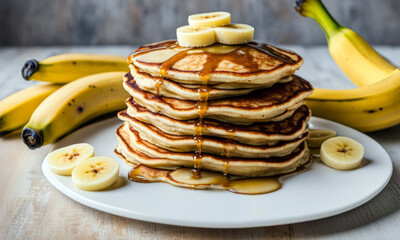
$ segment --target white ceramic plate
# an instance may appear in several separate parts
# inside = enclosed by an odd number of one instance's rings
[[[284,179],[282,189],[269,194],[259,195],[245,195],[235,194],[227,191],[205,190],[193,190],[176,187],[163,183],[137,183],[126,180],[129,167],[112,152],[117,144],[115,131],[122,123],[116,118],[103,121],[83,128],[65,138],[53,147],[57,148],[79,142],[86,142],[92,144],[95,148],[95,154],[109,156],[119,160],[122,186],[111,190],[94,192],[82,191],[74,187],[70,178],[53,174],[49,169],[47,162],[43,161],[42,168],[44,174],[50,183],[65,195],[82,204],[105,212],[129,218],[152,222],[183,226],[217,228],[240,228],[268,226],[300,222],[318,219],[339,214],[352,209],[368,201],[380,192],[387,185],[392,173],[392,164],[389,155],[378,143],[366,135],[348,127],[319,118],[313,117],[310,122],[310,128],[323,128],[335,130],[339,135],[351,137],[362,143],[365,148],[365,158],[362,168],[350,171],[340,171],[329,168],[318,161],[313,163],[307,171]]]

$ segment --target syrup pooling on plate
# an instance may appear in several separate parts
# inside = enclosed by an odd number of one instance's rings
[[[191,168],[181,168],[174,170],[166,170],[154,168],[141,164],[138,165],[131,170],[128,175],[129,180],[141,183],[163,182],[194,189],[202,189],[206,188],[227,190],[234,193],[250,195],[264,194],[276,191],[282,188],[281,180],[285,177],[289,177],[305,171],[311,163],[311,159],[309,161],[301,165],[294,171],[284,174],[277,175],[272,177],[257,177],[249,178],[251,177],[229,176],[228,174],[208,171],[203,170],[200,178],[193,178]],[[226,170],[229,166],[229,161],[224,163]]]
[[[199,188],[209,188],[227,190],[234,193],[253,195],[258,194],[266,194],[280,189],[282,185],[278,177],[247,178],[233,177],[219,173],[207,171],[203,171],[201,178],[193,178],[191,169],[187,168],[180,168],[176,170],[164,170],[152,168],[141,164],[139,164],[129,172],[128,177],[131,181],[142,183],[161,182],[174,183],[180,186],[194,189]]]
[[[264,194],[268,193],[273,192],[280,189],[282,185],[278,178],[269,177],[267,178],[250,178],[234,180],[231,180],[229,184],[229,188],[228,190],[235,193],[251,195],[260,194]]]

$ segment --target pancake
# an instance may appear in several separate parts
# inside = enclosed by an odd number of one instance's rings
[[[129,56],[128,63],[141,69],[141,71],[146,72],[154,76],[164,77],[181,83],[198,84],[204,83],[205,76],[208,84],[229,83],[263,84],[273,84],[283,77],[292,75],[301,65],[303,61],[301,57],[293,52],[285,50],[265,44],[259,44],[254,42],[246,44],[230,46],[221,44],[215,44],[211,46],[198,48],[190,48],[180,47],[175,40],[171,40],[142,46]]]
[[[303,142],[290,154],[283,157],[259,158],[227,158],[209,154],[203,154],[202,158],[201,169],[209,170],[234,175],[250,177],[269,176],[291,172],[297,169],[297,167],[309,161],[309,152],[305,142]],[[134,130],[132,134],[128,133],[125,126],[121,126],[117,131],[118,144],[116,151],[130,164],[135,165],[140,163],[151,167],[163,169],[176,169],[182,167],[193,167],[194,163],[193,153],[179,153],[166,150],[148,142],[140,138],[138,133]],[[226,169],[227,161],[230,168]]]
[[[200,151],[203,153],[209,153],[223,156],[232,157],[255,158],[265,158],[279,156],[284,156],[290,154],[301,142],[305,141],[309,134],[306,130],[301,136],[291,141],[281,141],[275,145],[271,146],[267,145],[259,146],[244,144],[233,140],[204,136],[201,137],[202,146]],[[193,136],[181,135],[174,135],[168,134],[149,124],[143,123],[131,117],[125,116],[130,121],[125,123],[125,130],[129,135],[136,131],[139,135],[141,139],[145,140],[164,149],[176,152],[194,152],[198,150],[197,141]]]
[[[295,110],[303,104],[303,99],[313,92],[313,88],[308,82],[301,78],[294,75],[292,81],[285,83],[276,84],[270,88],[260,89],[244,96],[208,101],[207,107],[203,117],[231,123],[238,124],[249,124],[256,122],[279,121],[291,116]],[[195,119],[199,117],[199,112],[196,107],[197,101],[182,100],[160,96],[141,90],[136,83],[134,79],[128,77],[123,84],[124,87],[134,99],[127,100],[128,112],[132,101],[133,101],[153,112],[162,114],[178,120],[182,120]]]
[[[292,116],[281,121],[277,122],[255,123],[248,125],[235,125],[207,119],[203,119],[202,135],[226,138],[251,145],[273,145],[280,141],[290,141],[300,136],[306,129],[308,121],[311,115],[311,112],[304,104],[294,112]],[[134,102],[131,102],[130,112],[131,116],[141,121],[152,125],[167,133],[177,135],[195,135],[196,133],[195,129],[198,122],[198,120],[176,120],[150,111]],[[121,111],[118,115],[121,120],[130,122],[127,111]]]
[[[135,67],[131,72],[134,74],[128,73],[124,76],[124,79],[128,79],[134,77],[135,81],[139,88],[145,91],[155,94],[167,97],[180,99],[185,100],[194,100],[198,101],[201,100],[201,92],[200,94],[201,84],[187,84],[177,83],[170,80],[164,79],[160,77],[155,77],[147,73],[139,72]],[[208,85],[208,99],[211,100],[244,95],[261,88],[270,87],[272,84],[264,85],[237,84],[233,84],[225,83],[227,84]],[[290,81],[293,77],[289,76],[279,80],[278,82],[282,83]]]
[[[253,42],[239,45],[226,45],[217,43],[207,47],[189,48],[179,46],[175,39],[142,46],[128,57],[128,62],[131,72],[124,76],[123,87],[131,96],[126,102],[128,109],[120,112],[118,116],[124,123],[117,131],[118,144],[115,152],[129,164],[137,167],[130,172],[129,178],[135,181],[145,180],[167,182],[177,186],[200,188],[224,188],[225,184],[220,178],[265,177],[291,173],[309,161],[310,152],[305,141],[309,135],[308,124],[311,112],[304,104],[304,99],[313,93],[313,87],[308,82],[294,74],[304,61],[296,53],[265,44],[261,44]],[[217,185],[209,182],[214,176],[220,180]],[[141,173],[145,173],[146,179],[142,179]]]

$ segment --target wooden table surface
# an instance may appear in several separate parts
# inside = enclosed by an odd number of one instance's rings
[[[128,219],[101,212],[82,205],[65,196],[48,183],[41,171],[41,163],[51,146],[47,146],[35,151],[29,150],[22,142],[18,134],[0,138],[0,239],[167,239],[260,239],[271,238],[294,239],[400,239],[400,125],[388,129],[368,134],[382,145],[388,152],[392,159],[394,167],[393,176],[385,189],[369,202],[355,209],[339,215],[319,220],[295,224],[249,229],[205,229],[171,226]],[[25,60],[29,58],[43,59],[51,55],[67,52],[83,52],[128,55],[136,46],[108,47],[58,47],[0,48],[0,99],[18,90],[37,83],[24,81],[21,76],[20,69]],[[339,89],[355,87],[346,78],[330,57],[326,47],[313,47],[283,46],[295,51],[303,57],[305,62],[298,74],[312,82],[314,86]],[[394,62],[400,64],[400,47],[379,46],[378,50]]]

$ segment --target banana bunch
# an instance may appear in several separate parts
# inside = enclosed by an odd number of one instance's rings
[[[332,17],[326,9],[320,0],[296,0],[295,9],[300,15],[313,18],[321,27],[324,31],[328,42],[329,50],[334,60],[351,81],[360,87],[356,89],[342,90],[315,89],[314,93],[306,99],[306,104],[312,109],[313,115],[318,116],[342,123],[365,132],[369,132],[387,128],[396,125],[400,123],[400,69],[392,64],[378,53],[359,35],[355,32],[338,24]]]
[[[0,101],[0,136],[23,128],[21,136],[28,147],[34,149],[46,144],[53,142],[87,122],[101,115],[123,109],[125,106],[124,102],[128,96],[122,85],[122,76],[128,71],[125,58],[117,56],[82,54],[63,54],[40,61],[28,60],[24,65],[22,71],[25,78],[43,81],[52,82],[33,86],[18,92]]]
[[[202,47],[211,45],[217,42],[219,43],[231,45],[248,43],[253,40],[254,28],[245,24],[231,24],[231,15],[227,12],[212,12],[208,13],[203,13],[191,15],[188,18],[189,25],[180,27],[176,30],[177,38],[179,45],[185,47]]]

